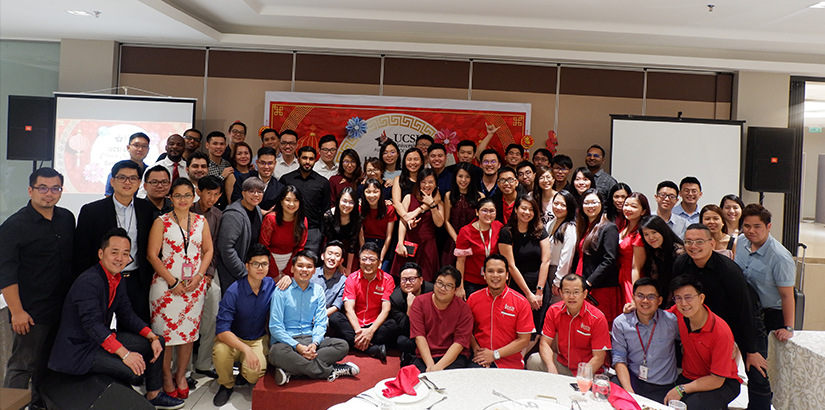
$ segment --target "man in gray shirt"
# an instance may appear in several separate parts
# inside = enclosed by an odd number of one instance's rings
[[[326,312],[328,317],[334,313],[343,310],[343,295],[346,278],[339,269],[343,261],[343,244],[337,240],[332,240],[327,243],[325,247],[324,252],[321,256],[322,266],[316,268],[314,275],[310,279],[310,283],[319,285],[324,291],[326,302]]]
[[[594,143],[587,151],[585,161],[586,165],[590,171],[594,174],[596,182],[596,188],[603,198],[608,198],[609,190],[617,183],[616,179],[602,169],[606,154],[604,149],[600,146]]]

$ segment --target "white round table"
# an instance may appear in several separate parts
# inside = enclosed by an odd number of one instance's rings
[[[425,399],[414,403],[396,404],[395,409],[424,409],[446,396],[447,399],[435,405],[432,410],[452,410],[469,409],[480,410],[503,399],[492,394],[493,388],[514,400],[527,399],[534,399],[538,396],[546,396],[555,397],[563,408],[569,409],[571,405],[571,396],[581,395],[572,389],[570,384],[576,382],[574,377],[524,370],[502,369],[458,369],[427,373],[428,379],[441,388],[448,389],[444,395],[431,390]],[[369,409],[377,407],[360,398],[353,398],[346,402],[329,409]],[[664,405],[650,400],[641,396],[632,394],[640,406],[646,406],[652,409],[669,409]],[[591,402],[587,410],[613,409],[607,402]],[[375,401],[379,400],[371,387],[365,392]]]

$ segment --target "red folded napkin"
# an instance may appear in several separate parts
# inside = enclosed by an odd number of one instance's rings
[[[418,377],[420,373],[419,369],[413,365],[409,365],[400,369],[398,375],[395,379],[385,383],[386,388],[382,390],[383,397],[392,398],[405,394],[413,396],[416,396],[417,394],[414,388],[420,381]]]
[[[611,388],[608,400],[611,405],[617,410],[641,410],[641,408],[634,398],[627,391],[617,384],[611,382]]]

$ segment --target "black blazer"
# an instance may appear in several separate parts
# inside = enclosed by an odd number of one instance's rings
[[[109,328],[114,313],[117,313],[118,328],[137,334],[148,326],[133,311],[126,293],[126,283],[122,279],[117,287],[111,307],[108,307],[109,287],[105,272],[98,262],[79,276],[70,289],[63,306],[61,324],[54,343],[48,365],[50,369],[65,373],[78,375],[87,374],[92,365],[96,352],[102,348],[101,344],[112,332]]]
[[[77,221],[74,245],[74,261],[73,272],[78,275],[99,262],[98,252],[102,238],[110,230],[118,226],[113,195],[87,204],[81,208]],[[131,243],[132,248],[137,246],[137,257],[140,267],[138,272],[142,290],[148,295],[154,270],[146,258],[146,249],[148,245],[148,238],[153,222],[153,205],[145,199],[135,198],[134,203],[136,217],[138,236],[137,244]]]
[[[618,263],[619,235],[617,226],[611,222],[607,222],[600,231],[597,240],[597,249],[591,254],[586,254],[577,252],[573,260],[573,267],[577,266],[579,258],[582,258],[583,269],[582,270],[582,276],[590,283],[592,288],[602,288],[619,286],[618,275]]]

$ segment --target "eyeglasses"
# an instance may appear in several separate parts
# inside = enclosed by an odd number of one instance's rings
[[[505,178],[501,179],[498,179],[498,183],[501,184],[509,185],[514,183],[518,180],[515,178]]]
[[[140,181],[140,178],[136,176],[130,176],[118,175],[113,177],[113,179],[114,179],[120,183],[130,182],[131,183],[136,183]]]
[[[450,291],[456,288],[456,284],[447,284],[439,280],[435,282],[435,286],[443,290],[447,290]]]
[[[695,195],[700,193],[701,191],[697,189],[689,189],[685,188],[680,191],[684,194],[690,194]]]
[[[691,245],[701,246],[710,241],[708,240],[685,240],[683,241],[685,246],[693,246]]]
[[[578,297],[583,294],[583,291],[579,290],[573,291],[568,291],[566,290],[561,292],[563,296],[573,296]]]
[[[524,177],[528,176],[533,175],[533,172],[531,171],[527,171],[525,172],[519,172],[518,175],[520,177]]]
[[[162,186],[166,186],[170,185],[171,182],[167,180],[160,180],[162,181],[154,180],[153,180],[145,182],[149,185],[153,187],[157,187],[158,185]]]
[[[194,195],[192,194],[175,194],[171,196],[173,197],[172,198],[176,200],[186,199],[187,200],[194,198]]]
[[[646,299],[649,301],[653,301],[659,296],[655,294],[650,294],[646,295],[639,293],[637,293],[634,295],[636,299],[642,300]]]
[[[264,268],[268,268],[270,264],[269,262],[251,262],[249,263],[252,268],[259,269]]]
[[[377,261],[379,259],[376,257],[360,257],[360,261],[367,263],[373,263]]]
[[[350,200],[343,199],[339,202],[344,205],[352,206],[354,205],[354,201]]]
[[[659,198],[663,200],[667,199],[672,201],[676,200],[677,196],[672,194],[668,194],[660,193],[656,195]]]
[[[246,135],[246,131],[235,129],[234,129],[230,131],[231,134],[240,135]]]
[[[414,283],[419,277],[415,276],[417,277],[412,277],[400,278],[400,283]]]
[[[601,204],[601,202],[599,201],[586,201],[582,204],[585,206],[597,206]]]
[[[340,162],[342,163],[340,164],[345,165],[354,165],[355,163],[354,161],[346,160]]]
[[[53,194],[57,194],[61,192],[62,192],[63,188],[59,186],[48,187],[44,185],[42,185],[35,187],[30,187],[35,190],[41,194],[47,194],[50,190]]]
[[[271,161],[261,161],[260,159],[257,161],[259,166],[274,166],[275,164],[275,162]]]
[[[318,150],[324,153],[335,153],[337,150],[337,148],[321,148]]]
[[[489,215],[495,214],[497,210],[493,209],[482,209],[478,211],[480,212],[478,213]]]
[[[129,145],[133,147],[133,148],[141,150],[148,149],[150,145],[146,144],[133,144],[135,143]]]
[[[498,164],[498,160],[486,160],[481,162],[483,163],[481,164],[486,165],[494,165]]]
[[[201,138],[191,136],[187,136],[183,138],[188,141],[195,141],[200,142],[201,140]]]
[[[374,168],[367,171],[366,170],[366,174],[370,175],[375,174],[379,174],[382,172],[378,169],[374,169]]]
[[[539,181],[551,181],[555,178],[552,177],[552,175],[545,174],[540,177],[539,176]]]
[[[676,304],[680,303],[683,301],[687,303],[691,303],[698,294],[693,294],[695,295],[685,295],[684,297],[678,296],[674,296],[673,299]]]
[[[249,190],[245,192],[249,192],[252,195],[263,195],[263,191],[261,190]]]
[[[552,167],[552,172],[569,172],[570,170],[570,168],[563,167],[565,168],[557,167]]]
[[[297,145],[297,143],[296,141],[286,142],[281,141],[280,144],[280,145],[287,146],[293,146]]]
[[[587,152],[586,157],[599,158],[601,158],[601,156],[600,154],[592,153],[588,153]]]

